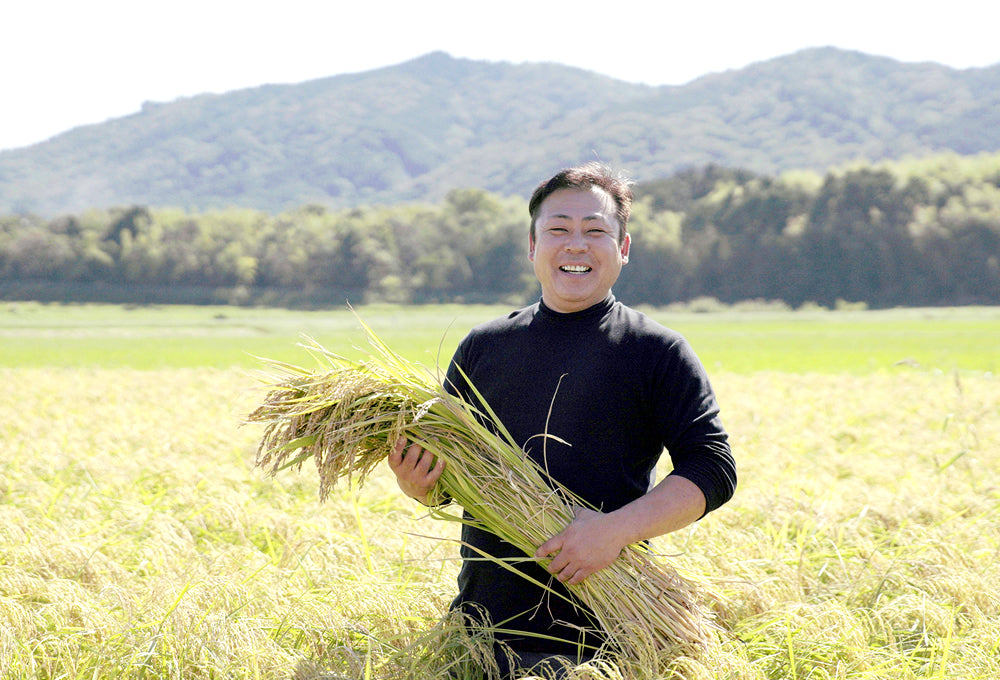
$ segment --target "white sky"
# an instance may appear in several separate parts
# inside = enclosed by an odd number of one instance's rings
[[[222,92],[269,83],[291,83],[396,64],[436,50],[476,60],[519,62],[553,61],[631,81],[652,84],[682,84],[707,73],[728,70],[809,47],[830,45],[908,61],[932,61],[961,69],[1000,63],[1000,41],[996,37],[1000,6],[995,0],[953,0],[933,3],[893,0],[810,2],[806,0],[640,0],[601,3],[623,13],[617,16],[586,9],[587,2],[559,3],[542,0],[435,0],[392,2],[373,0],[240,0],[22,0],[5,6],[0,44],[0,150],[29,145],[74,127],[135,113],[145,101],[166,101],[207,92]]]

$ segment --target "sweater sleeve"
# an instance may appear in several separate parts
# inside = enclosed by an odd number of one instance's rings
[[[682,339],[673,345],[673,350],[661,376],[661,389],[668,395],[663,402],[664,430],[667,434],[664,443],[673,464],[672,474],[684,477],[699,487],[706,499],[706,514],[726,503],[734,494],[737,482],[736,466],[726,432],[723,426],[716,397],[703,366],[688,343]]]

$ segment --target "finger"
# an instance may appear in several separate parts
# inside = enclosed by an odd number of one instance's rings
[[[563,581],[568,585],[577,585],[585,581],[589,573],[583,569],[579,569],[567,580]]]
[[[433,468],[429,472],[427,476],[427,481],[431,484],[436,483],[444,471],[446,461],[442,459],[435,459]]]
[[[406,449],[404,440],[404,446],[400,448],[398,467],[399,471],[405,474],[410,474],[417,470],[418,463],[420,462],[421,456],[423,450],[419,444],[412,444]]]
[[[434,456],[425,449],[420,448],[418,445],[414,445],[410,450],[417,455],[415,466],[420,468],[425,474],[431,469],[434,461]]]
[[[426,480],[429,476],[434,460],[433,455],[424,449],[417,447],[411,447],[404,460],[410,463],[410,469],[414,476],[422,480]]]
[[[536,549],[535,554],[536,559],[544,559],[558,553],[560,548],[559,535],[557,535],[544,543]]]
[[[406,443],[406,438],[401,437],[396,440],[388,458],[390,468],[394,470],[399,467],[403,460],[403,450]]]
[[[568,583],[576,574],[579,571],[577,567],[571,564],[566,564],[556,575],[557,580],[564,583]]]
[[[415,466],[424,458],[434,458],[431,454],[424,449],[420,443],[413,443],[406,451],[405,458],[412,458]]]
[[[560,575],[569,568],[571,561],[564,551],[558,551],[547,566],[547,571],[554,575]],[[564,575],[567,577],[571,575],[569,572]]]

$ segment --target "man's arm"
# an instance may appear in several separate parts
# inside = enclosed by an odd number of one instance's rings
[[[571,585],[578,584],[592,574],[610,565],[626,546],[678,530],[696,521],[705,513],[706,499],[700,488],[689,480],[678,475],[669,475],[646,494],[610,514],[581,509],[572,523],[564,530],[541,545],[535,553],[537,559],[553,558],[547,569],[560,580]]]

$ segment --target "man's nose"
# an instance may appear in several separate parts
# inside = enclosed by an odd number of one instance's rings
[[[572,231],[567,238],[565,246],[567,250],[574,251],[579,251],[587,249],[587,243],[582,231]]]

